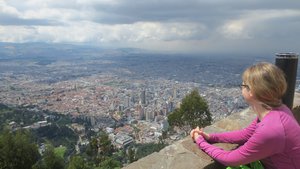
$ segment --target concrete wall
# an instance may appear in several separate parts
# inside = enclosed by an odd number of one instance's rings
[[[173,144],[166,147],[159,152],[152,153],[150,155],[128,165],[123,169],[221,169],[225,167],[216,162],[200,150],[190,137],[187,137]],[[239,129],[246,127],[255,117],[255,115],[249,108],[241,112],[233,114],[226,118],[217,122],[210,126],[203,129],[209,133],[216,132],[220,132]],[[215,144],[225,149],[232,149],[237,145],[225,144]]]

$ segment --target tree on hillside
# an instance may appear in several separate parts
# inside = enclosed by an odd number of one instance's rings
[[[134,155],[134,159],[137,160],[142,159],[140,158],[146,157],[146,156],[155,152],[159,152],[162,149],[168,145],[164,143],[142,143],[144,144],[138,143],[140,144],[136,144],[135,147],[137,150],[135,154]]]
[[[135,161],[136,161],[135,156],[136,156],[135,149],[132,147],[128,147],[126,155],[128,159],[129,163],[131,163]]]
[[[121,162],[117,161],[110,157],[105,157],[103,161],[103,162],[100,163],[99,167],[95,168],[96,169],[120,169],[122,166]]]
[[[64,169],[65,165],[64,163],[64,159],[58,155],[56,155],[54,151],[54,147],[50,144],[48,144],[44,153],[41,160],[32,167],[34,169]]]
[[[212,119],[208,107],[208,105],[205,99],[200,96],[198,90],[194,88],[191,93],[186,96],[182,99],[182,103],[179,109],[175,109],[168,117],[168,121],[171,126],[176,126],[180,127],[187,126],[194,128],[198,126],[200,127],[204,127],[211,124]]]
[[[180,108],[183,113],[183,120],[189,125],[193,128],[199,126],[199,127],[203,127],[211,124],[212,119],[208,107],[206,100],[200,96],[198,91],[199,90],[195,89],[193,91],[182,100],[182,103]]]
[[[183,121],[183,113],[180,109],[176,108],[173,112],[168,115],[168,122],[170,126],[182,126],[184,124]]]
[[[108,136],[109,135],[102,131],[101,131],[99,136],[97,137],[92,138],[92,139],[89,143],[86,150],[86,154],[88,155],[89,160],[93,162],[94,164],[98,166],[100,164],[106,159],[104,158],[111,156],[114,150],[111,141]]]
[[[99,149],[98,145],[98,141],[97,138],[93,137],[95,138],[92,138],[87,147],[86,152],[87,155],[92,158],[96,157],[98,153],[98,147]]]
[[[113,146],[110,139],[109,138],[108,134],[104,132],[102,132],[102,134],[100,136],[98,143],[100,150],[100,154],[107,156],[110,156],[112,154],[113,150]]]
[[[77,156],[73,156],[70,161],[68,166],[67,169],[88,169],[90,168],[81,156],[75,155]]]
[[[31,169],[32,165],[35,164],[39,157],[40,156],[37,148],[36,144],[33,143],[31,139],[32,139],[29,132],[25,131],[18,131],[15,133],[13,133],[7,130],[8,131],[4,131],[4,133],[0,135],[0,168],[11,169],[21,168],[24,169]]]

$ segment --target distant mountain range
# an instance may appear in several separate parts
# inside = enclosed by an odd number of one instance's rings
[[[105,49],[100,47],[84,45],[63,44],[47,43],[6,43],[0,42],[0,59],[24,58],[34,58],[41,57],[45,58],[49,57],[54,58],[65,58],[96,57],[105,56],[107,53],[111,56],[115,56],[126,55],[129,53],[150,53],[147,51],[135,48],[129,48],[109,49]]]

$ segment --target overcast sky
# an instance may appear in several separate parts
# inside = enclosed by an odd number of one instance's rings
[[[103,47],[132,47],[161,51],[210,53],[263,53],[294,52],[299,53],[300,45],[300,0],[294,0],[173,0],[0,0],[0,42],[35,42],[78,43],[91,44]]]

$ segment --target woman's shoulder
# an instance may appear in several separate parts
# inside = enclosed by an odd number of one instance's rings
[[[292,115],[292,111],[284,104],[282,104],[282,105],[276,108],[274,108],[270,111],[272,112],[276,112],[283,113],[287,115]]]
[[[283,105],[279,107],[280,108],[275,109],[270,112],[271,113],[271,117],[275,118],[276,117],[280,119],[283,123],[293,123],[294,125],[298,125],[298,124],[292,112],[287,106]]]
[[[279,110],[271,110],[257,125],[257,132],[263,133],[264,135],[268,135],[272,137],[274,136],[283,135],[284,135],[285,121],[287,121],[283,119],[288,119],[288,117],[282,117],[285,116],[290,116],[288,115],[284,111],[277,109]]]
[[[298,128],[300,129],[298,122],[297,122],[289,108],[284,105],[276,109],[271,110],[264,118],[259,125],[261,128],[265,130],[266,129],[276,131],[278,135],[278,132],[282,132],[283,133],[289,130],[289,128]]]

